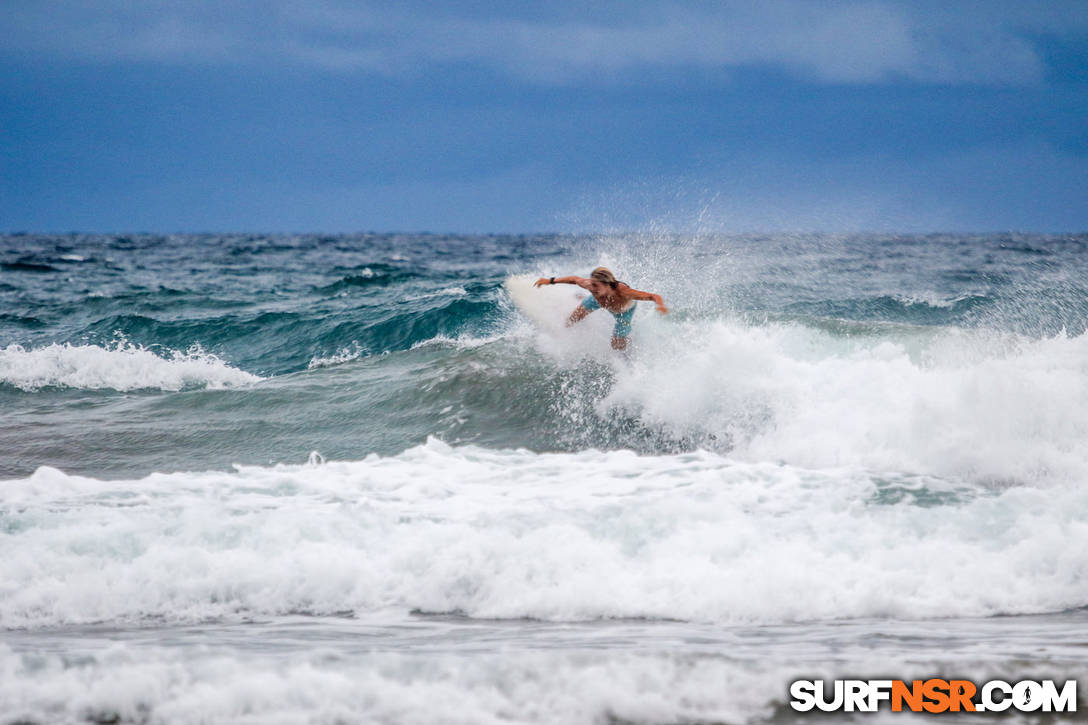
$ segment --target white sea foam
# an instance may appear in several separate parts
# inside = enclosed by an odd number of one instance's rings
[[[461,297],[465,296],[469,293],[461,286],[452,286],[418,295],[403,297],[404,301],[415,301],[440,297],[450,296],[455,297]]]
[[[124,722],[229,723],[365,722],[369,723],[494,725],[514,723],[557,723],[593,725],[611,718],[626,722],[742,722],[770,714],[775,703],[784,700],[783,667],[734,662],[720,658],[685,660],[676,657],[608,653],[519,653],[468,658],[446,655],[419,657],[375,654],[347,659],[319,648],[284,661],[246,651],[227,658],[217,648],[196,652],[165,648],[143,649],[119,645],[84,656],[77,667],[58,655],[21,655],[0,645],[0,701],[7,717],[34,722],[82,722],[118,717]]]
[[[955,307],[956,305],[969,300],[975,299],[976,295],[969,293],[963,293],[955,295],[944,295],[934,291],[923,293],[918,293],[902,296],[895,296],[898,301],[908,306],[913,306],[917,305],[943,309],[947,309]]]
[[[892,673],[902,679],[925,679],[949,671],[978,683],[1010,675],[998,666],[968,657],[924,657],[918,652],[854,651],[821,658],[809,647],[764,647],[759,656],[734,657],[731,652],[679,653],[670,641],[663,650],[628,651],[614,645],[590,647],[525,649],[524,642],[467,653],[435,652],[410,654],[349,650],[337,645],[353,639],[348,629],[338,641],[314,641],[302,651],[270,655],[266,646],[236,649],[222,646],[167,647],[95,641],[95,633],[71,643],[64,654],[20,652],[0,644],[0,707],[13,722],[260,723],[364,723],[497,725],[549,723],[596,725],[603,722],[651,723],[706,722],[750,723],[807,722],[807,715],[785,709],[789,682],[796,679],[856,677],[863,673]],[[1077,666],[1044,661],[1016,663],[1018,678],[1076,677]],[[890,711],[886,704],[881,711],[864,715],[865,722],[894,724],[931,722],[930,716]],[[1002,722],[1036,722],[1032,715],[1013,711]]]
[[[357,343],[352,344],[354,345],[341,348],[336,352],[331,355],[326,356],[314,355],[307,365],[307,369],[313,369],[336,366],[358,359],[366,354],[366,350]]]
[[[165,357],[143,347],[124,343],[109,347],[53,343],[47,346],[29,349],[19,345],[0,348],[0,382],[27,391],[50,387],[128,391],[141,389],[178,390],[189,388],[223,388],[260,381],[260,377],[233,367],[212,354],[195,347],[186,352],[170,351]]]
[[[502,339],[503,335],[481,336],[475,336],[468,334],[463,334],[453,337],[439,333],[432,338],[414,343],[410,349],[415,350],[423,348],[438,346],[465,349],[476,348]]]
[[[1002,484],[1019,483],[1083,482],[1088,476],[1088,335],[1035,339],[991,331],[889,329],[886,334],[850,337],[792,324],[749,325],[729,320],[673,322],[648,314],[636,318],[631,364],[616,365],[615,385],[597,408],[602,417],[621,412],[654,429],[707,442],[712,435],[733,457],[749,461],[781,461],[812,468],[850,466],[921,473]],[[565,340],[550,339],[539,347],[560,365],[569,365],[571,348],[588,349],[572,337]],[[602,346],[590,352],[603,359],[616,358]]]
[[[4,482],[0,569],[0,627],[161,618],[177,622],[241,614],[398,610],[459,611],[475,617],[574,620],[636,616],[714,622],[781,622],[863,617],[940,617],[1059,611],[1088,602],[1088,491],[1076,486],[988,488],[934,479],[869,473],[850,466],[817,470],[772,463],[745,463],[709,453],[641,457],[626,451],[541,454],[452,447],[434,440],[395,457],[221,472],[156,474],[140,480],[101,481],[42,468],[29,478]]]

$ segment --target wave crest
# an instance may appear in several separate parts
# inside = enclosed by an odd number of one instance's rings
[[[263,378],[230,366],[216,356],[195,346],[184,352],[170,350],[167,356],[161,356],[149,349],[122,341],[112,346],[56,344],[29,349],[17,344],[0,349],[0,383],[28,392],[35,392],[44,388],[105,389],[124,391],[151,389],[170,391],[199,388],[224,388],[256,382]]]
[[[403,611],[458,612],[477,618],[534,618],[561,621],[630,618],[766,623],[891,616],[909,618],[1052,612],[1085,604],[1081,552],[1088,543],[1088,529],[1079,524],[1088,508],[1088,493],[1075,486],[1048,489],[1015,486],[999,492],[922,477],[870,473],[853,467],[824,471],[771,463],[746,463],[705,452],[643,457],[628,451],[547,454],[449,446],[433,439],[396,457],[276,467],[240,466],[233,472],[155,474],[139,480],[98,480],[43,467],[26,479],[5,481],[9,555],[0,560],[0,622],[9,627],[164,618],[186,621],[249,614]]]

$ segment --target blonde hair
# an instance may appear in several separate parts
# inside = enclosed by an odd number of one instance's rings
[[[607,267],[597,267],[592,272],[590,276],[593,279],[610,285],[613,289],[617,287],[618,281]]]

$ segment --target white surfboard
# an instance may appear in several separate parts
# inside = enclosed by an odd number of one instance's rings
[[[582,321],[570,327],[566,324],[570,315],[589,293],[576,286],[563,284],[534,287],[533,283],[538,277],[527,275],[509,276],[503,284],[516,309],[534,325],[550,341],[547,346],[550,353],[562,356],[580,358],[588,354],[600,360],[610,360],[616,356],[610,346],[614,321],[613,316],[605,311],[599,310],[586,316]]]
[[[554,333],[564,329],[569,316],[586,294],[581,288],[570,285],[546,285],[534,288],[533,284],[537,278],[529,275],[509,276],[503,283],[511,300],[522,314],[543,330]]]

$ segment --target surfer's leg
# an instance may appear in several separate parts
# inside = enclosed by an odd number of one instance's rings
[[[627,346],[627,338],[630,333],[631,327],[631,321],[636,308],[633,306],[627,310],[618,314],[614,313],[615,322],[611,344],[612,348],[618,350],[625,350]]]
[[[582,320],[593,310],[599,309],[600,305],[591,294],[583,300],[580,304],[569,316],[566,325],[570,326]]]

